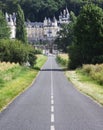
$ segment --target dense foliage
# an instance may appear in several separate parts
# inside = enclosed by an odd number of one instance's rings
[[[1,10],[0,13],[0,39],[4,39],[2,38],[6,39],[10,37],[10,30],[8,26],[4,16]]]
[[[57,44],[58,49],[63,52],[66,52],[67,53],[68,48],[67,48],[71,43],[72,36],[71,38],[72,35],[69,35],[72,33],[71,28],[72,28],[72,24],[67,24],[69,25],[65,24],[63,25],[62,26],[62,30],[61,30],[58,32],[58,36],[55,41],[55,44]]]
[[[55,14],[58,18],[58,16],[61,10],[67,6],[70,12],[71,10],[77,15],[78,15],[81,7],[85,4],[89,2],[90,0],[1,0],[0,2],[0,6],[3,10],[5,12],[11,12],[9,13],[15,12],[15,7],[18,2],[21,6],[24,12],[26,20],[35,21],[42,21],[46,15],[47,18],[48,17],[53,17]],[[103,7],[103,0],[92,0],[90,1],[95,3],[97,4],[101,7]]]
[[[78,16],[76,24],[74,28],[74,34],[76,37],[76,41],[69,49],[69,54],[71,62],[70,61],[70,66],[71,68],[75,68],[82,65],[82,64],[86,64],[93,63],[93,64],[98,63],[103,63],[103,13],[102,9],[97,6],[93,4],[87,4],[87,5],[83,7],[82,11],[81,11],[79,16]]]
[[[31,66],[34,66],[36,58],[35,55],[35,49],[31,46],[26,44],[26,45],[20,42],[21,41],[14,40],[16,41],[10,40],[0,40],[0,61],[4,61],[6,62],[10,61],[8,62],[13,62],[21,64],[21,65],[25,63],[29,62]]]

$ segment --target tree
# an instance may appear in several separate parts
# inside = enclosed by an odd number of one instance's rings
[[[0,9],[3,10],[6,8],[6,4],[4,4],[1,0],[0,3]]]
[[[68,52],[68,46],[69,46],[73,43],[75,39],[74,34],[74,26],[76,22],[76,17],[74,13],[72,12],[70,12],[70,20],[71,20],[69,24],[64,24],[61,26],[61,30],[58,32],[58,36],[56,40],[55,39],[55,44],[57,44],[58,48],[59,49],[63,51],[64,52]]]
[[[0,13],[0,39],[5,39],[10,38],[10,29],[7,24],[6,20],[1,10]]]
[[[61,29],[58,33],[58,36],[56,40],[55,39],[55,44],[57,44],[58,49],[64,51],[62,52],[67,52],[68,48],[68,46],[70,46],[72,42],[73,38],[73,24],[71,23],[67,24],[63,24]]]
[[[17,5],[17,9],[16,22],[16,37],[17,39],[22,41],[23,43],[27,43],[27,36],[25,24],[24,14],[22,9],[21,8],[19,4]]]
[[[70,21],[74,23],[76,22],[77,18],[72,10],[70,13]]]
[[[101,8],[93,4],[89,4],[85,5],[80,13],[80,14],[77,19],[77,22],[74,29],[75,30],[76,42],[74,48],[78,48],[79,52],[75,49],[72,49],[71,53],[76,53],[74,54],[79,53],[80,59],[81,59],[78,66],[83,64],[94,63],[98,63],[103,62],[103,12]],[[73,56],[71,57],[70,55],[70,57],[72,63]],[[78,55],[77,58],[79,58]]]
[[[63,26],[62,24],[62,27],[60,31],[58,32],[58,36],[56,40],[55,39],[55,43],[57,44],[59,50],[62,50],[63,52],[67,52],[68,40],[67,41],[68,29],[68,25],[64,24]]]

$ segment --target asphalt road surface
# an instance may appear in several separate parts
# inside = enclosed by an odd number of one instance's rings
[[[2,112],[0,114],[0,130],[103,130],[103,107],[101,107],[90,99],[77,91],[74,87],[65,77],[63,72],[56,63],[55,61],[55,57],[51,56],[49,56],[47,61],[36,80],[32,86],[25,92],[21,95]]]

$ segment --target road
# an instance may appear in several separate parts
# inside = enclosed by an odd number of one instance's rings
[[[30,88],[14,100],[4,111],[0,113],[0,130],[103,130],[103,107],[101,107],[90,99],[77,91],[72,84],[68,81],[64,75],[64,73],[59,67],[55,61],[55,57],[49,55],[48,60],[42,69],[36,80]]]

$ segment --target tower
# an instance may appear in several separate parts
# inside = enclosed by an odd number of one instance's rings
[[[16,24],[16,20],[14,24],[15,17],[13,21],[13,15],[10,14],[10,16],[7,12],[5,15],[7,23],[11,31],[10,39],[11,37],[11,39],[15,38],[16,30],[16,25],[15,27]]]
[[[68,10],[66,6],[66,15],[67,19],[70,19],[70,15]]]
[[[9,16],[7,12],[6,11],[5,16],[7,23],[9,22]]]
[[[54,15],[52,25],[53,27],[57,27],[58,26],[57,19],[55,17]]]
[[[62,17],[63,17],[62,11],[59,16],[59,23],[63,22],[62,21]]]
[[[51,27],[52,22],[51,21],[49,17],[47,21],[49,22],[47,22],[49,27],[50,25]]]
[[[59,24],[65,24],[69,23],[70,17],[69,11],[68,10],[66,6],[66,9],[62,10],[64,11],[60,13],[59,20]]]
[[[48,22],[46,16],[43,23],[45,27],[46,25],[47,27]]]

